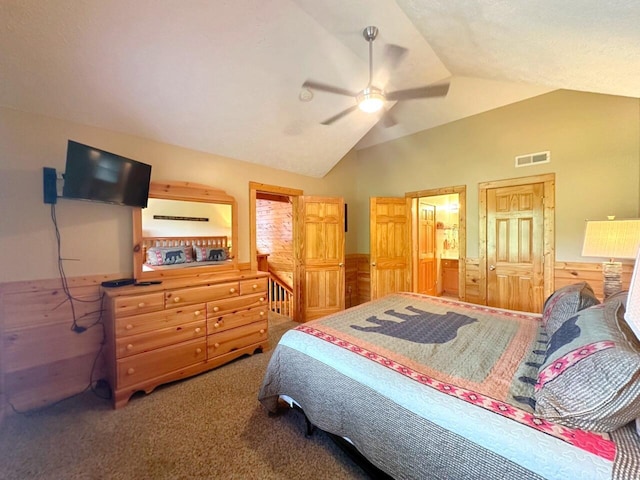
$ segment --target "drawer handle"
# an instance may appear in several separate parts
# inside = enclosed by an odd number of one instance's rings
[[[214,327],[217,328],[219,328],[223,322],[221,319],[220,321],[219,321],[215,323],[214,322]]]
[[[264,334],[265,332],[264,328],[263,330],[262,328],[259,332],[260,334]]]
[[[236,289],[234,288],[230,288],[229,291],[231,293],[235,293]]]
[[[198,316],[201,315],[201,312],[198,310],[194,312],[194,316]]]
[[[196,327],[198,328],[195,328],[195,333],[200,333],[201,330],[200,327]]]
[[[257,284],[253,284],[252,287],[253,289],[257,289],[258,287],[258,285]]]
[[[219,343],[214,343],[214,348],[218,348],[220,345]]]
[[[218,312],[219,311],[219,307],[217,306],[216,305],[213,309],[214,312]]]
[[[179,296],[175,296],[177,297],[174,297],[173,301],[175,302],[173,303],[177,303],[181,301],[181,298]]]
[[[260,297],[260,302],[264,302],[265,300],[265,298],[264,297]]]
[[[140,302],[139,304],[138,302],[138,308],[142,308],[146,305],[145,304],[144,302]]]
[[[126,347],[127,350],[132,350],[133,348],[133,344],[128,344]]]
[[[259,312],[260,316],[264,316],[265,312],[264,311],[260,311],[260,314]]]
[[[135,369],[134,368],[130,368],[127,370],[127,374],[130,375],[134,374],[135,373]]]
[[[127,324],[125,328],[127,330],[129,330],[133,329],[133,325],[131,324]]]
[[[201,348],[196,348],[196,353],[199,354],[203,351],[202,350]]]

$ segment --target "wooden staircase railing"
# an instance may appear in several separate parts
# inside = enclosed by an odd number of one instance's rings
[[[286,316],[292,319],[294,314],[293,309],[293,290],[272,273],[269,279],[268,287],[269,297],[269,310],[275,313]]]

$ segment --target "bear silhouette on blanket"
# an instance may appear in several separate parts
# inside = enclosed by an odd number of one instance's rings
[[[439,314],[423,311],[412,306],[407,306],[406,309],[416,314],[410,315],[390,310],[383,312],[387,315],[403,319],[399,322],[391,320],[380,319],[375,316],[368,317],[366,321],[377,325],[365,327],[357,325],[350,325],[353,329],[365,332],[373,332],[422,344],[445,343],[455,338],[460,327],[474,323],[476,319],[452,311],[445,314]]]

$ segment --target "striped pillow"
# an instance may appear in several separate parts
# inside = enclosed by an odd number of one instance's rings
[[[536,414],[551,421],[570,427],[596,431],[612,431],[640,417],[640,344],[624,320],[624,302],[620,296],[617,301],[610,301],[583,310],[563,323],[549,339],[545,360],[540,368],[536,388]]]

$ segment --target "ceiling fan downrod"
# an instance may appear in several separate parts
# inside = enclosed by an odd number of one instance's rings
[[[369,77],[368,88],[372,86],[373,69],[372,60],[372,48],[373,42],[376,38],[378,34],[378,28],[374,26],[367,26],[363,31],[363,35],[369,46]]]

